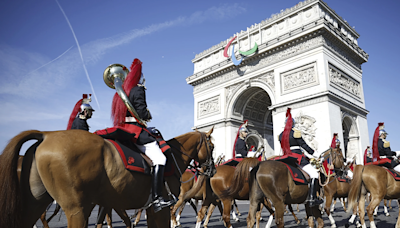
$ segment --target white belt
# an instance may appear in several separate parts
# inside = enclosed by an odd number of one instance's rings
[[[299,149],[300,151],[301,147],[299,146],[292,146],[291,145],[290,150],[294,150]]]
[[[125,117],[125,122],[137,122],[135,118],[133,117]]]

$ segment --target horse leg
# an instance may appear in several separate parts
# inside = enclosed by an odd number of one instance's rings
[[[259,203],[257,199],[257,196],[256,198],[254,193],[253,195],[251,191],[249,197],[250,202],[248,214],[247,221],[247,228],[253,228],[256,221],[256,216],[257,210],[259,207]]]
[[[237,200],[233,200],[233,204],[236,209],[237,214],[239,215],[237,216],[241,216],[241,212],[240,214],[236,201]]]
[[[381,201],[383,197],[381,198],[375,195],[370,194],[372,195],[372,197],[371,201],[367,208],[367,212],[369,219],[370,223],[370,227],[372,228],[376,228],[376,226],[374,222],[374,218],[373,213],[375,208],[378,207],[378,206]]]
[[[106,218],[107,224],[109,228],[112,228],[112,217],[111,212],[106,214]]]
[[[225,224],[225,227],[229,228],[233,227],[232,226],[230,222],[230,217],[231,205],[232,199],[224,199],[223,201],[222,199],[223,206],[224,204],[223,211],[223,220]]]
[[[333,201],[333,203],[332,203],[330,208],[330,212],[334,212],[335,208],[335,204],[336,204],[337,199],[336,197]],[[326,209],[325,210],[326,212]]]
[[[152,207],[148,209],[147,210],[147,223],[149,228],[170,228],[170,208],[164,208],[160,211],[156,213],[154,213],[154,211]]]
[[[275,222],[278,228],[283,228],[284,226],[284,213],[285,205],[282,200],[278,202],[274,203],[275,209]]]
[[[208,208],[210,203],[209,203],[205,201],[206,202],[203,202],[202,206],[197,215],[196,228],[200,228],[201,224],[202,221]]]
[[[42,220],[43,226],[45,228],[50,228],[48,225],[48,223],[46,219],[46,215],[47,211],[48,210],[44,211],[42,215],[40,217],[41,222]]]
[[[131,228],[132,224],[130,219],[125,210],[119,209],[114,209],[116,212],[121,218],[124,222],[127,228]]]
[[[325,207],[325,211],[329,219],[331,224],[331,228],[336,228],[335,219],[334,221],[330,208],[331,210],[331,205],[333,198],[333,196],[327,192],[326,191],[325,197],[326,195]]]
[[[205,220],[203,224],[203,227],[207,227],[210,219],[215,208],[216,207],[215,204],[211,204],[208,210],[208,212]]]
[[[143,209],[139,209],[136,216],[135,220],[133,224],[133,226],[135,226],[139,223],[141,216],[141,215],[143,211]]]
[[[400,228],[400,209],[399,212],[398,217],[395,228]],[[398,200],[399,205],[400,204],[400,200]]]
[[[390,202],[390,200],[386,200],[385,198],[384,203],[384,213],[386,217],[387,215],[387,217],[391,215],[389,214],[387,206],[388,202]]]
[[[235,200],[232,200],[231,213],[232,211],[232,218],[237,222],[239,222],[239,219],[236,215],[234,210]]]
[[[292,214],[293,218],[294,217],[296,224],[300,224],[300,221],[297,217],[294,212],[291,204],[288,205],[289,210]]]
[[[364,194],[362,192],[360,195],[358,208],[359,210],[360,221],[362,228],[366,228],[365,219],[365,204],[366,198]]]
[[[185,203],[182,198],[183,197],[179,197],[179,200],[177,202],[173,207],[171,211],[171,227],[175,227],[179,225],[179,222],[178,222],[180,218],[180,216],[176,217],[176,212],[181,206],[184,207],[184,203]]]
[[[297,204],[297,209],[296,207],[297,212],[300,212],[299,208],[299,204]]]
[[[272,208],[272,203],[271,205],[270,201],[265,198],[264,197],[264,201],[262,203],[266,208],[269,211],[270,215],[265,228],[269,228],[271,227],[273,218],[275,214],[275,212]],[[261,209],[260,211],[260,217],[261,215]]]
[[[104,221],[107,214],[110,213],[111,213],[111,208],[107,208],[102,206],[99,206],[98,216],[97,217],[96,228],[101,228],[103,225],[103,221]]]
[[[179,209],[178,214],[176,217],[176,226],[179,226],[180,224],[180,218],[183,211],[185,207],[185,204],[182,204]],[[195,212],[197,215],[197,210]],[[190,201],[191,203],[191,200]]]
[[[317,228],[322,228],[324,225],[321,212],[319,209],[319,207],[315,207],[313,208],[314,212],[313,214],[317,215],[315,217],[315,218],[317,221]],[[336,227],[336,225],[332,226],[330,227]]]
[[[60,210],[61,208],[59,204],[54,201],[56,205],[55,209],[52,215],[47,219],[47,223],[51,221],[52,218],[56,215],[57,215],[57,214]]]

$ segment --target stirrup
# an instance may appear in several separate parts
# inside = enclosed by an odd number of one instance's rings
[[[170,201],[165,201],[163,197],[159,196],[161,197],[156,198],[152,203],[153,207],[155,213],[159,212],[161,210],[166,207],[169,207],[176,204],[176,199],[168,200]]]
[[[313,207],[318,206],[324,202],[323,200],[317,197],[316,198],[308,200],[307,204],[311,207]]]

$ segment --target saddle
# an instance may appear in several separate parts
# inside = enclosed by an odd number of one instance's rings
[[[378,161],[366,163],[365,165],[375,165],[385,167],[390,169],[391,167],[391,162],[393,161],[388,158],[384,158],[379,160]]]
[[[153,165],[151,159],[142,152],[137,147],[133,142],[136,135],[141,133],[135,128],[136,126],[134,125],[127,124],[122,126],[117,126],[96,131],[94,133],[104,138],[113,145],[118,152],[126,169],[133,172],[137,172],[142,173],[147,175],[151,175],[151,168]],[[160,147],[167,159],[164,172],[164,176],[170,176],[174,174],[174,167],[172,164],[172,158],[170,159],[168,158],[172,157],[169,145],[163,140],[162,135],[157,131],[151,128],[151,131],[156,139]]]
[[[288,155],[283,155],[285,156],[274,157],[273,160],[281,162],[286,165],[290,173],[292,178],[296,185],[308,185],[310,178],[308,174],[302,169],[299,167],[297,162],[299,158]]]

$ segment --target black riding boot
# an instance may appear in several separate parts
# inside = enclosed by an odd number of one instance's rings
[[[153,167],[153,184],[152,188],[153,198],[153,202],[154,212],[156,213],[165,207],[169,207],[175,204],[176,202],[177,201],[171,200],[165,200],[162,196],[162,190],[164,185],[164,181],[163,177],[164,173],[164,166],[160,165],[157,165]]]
[[[311,207],[317,206],[323,203],[323,200],[317,197],[316,194],[317,190],[318,180],[317,178],[312,178],[311,180],[309,192],[308,200],[308,205]]]

